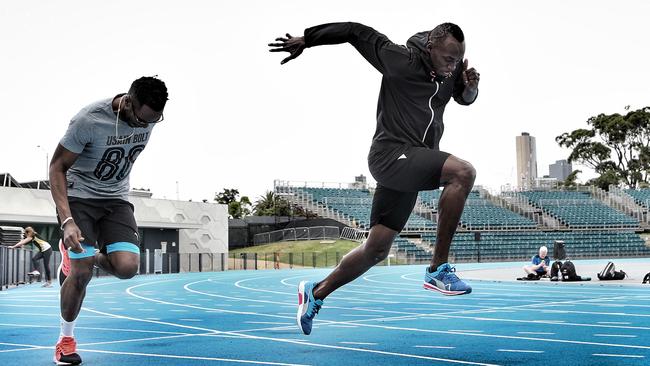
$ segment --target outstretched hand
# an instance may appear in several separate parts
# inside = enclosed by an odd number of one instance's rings
[[[463,63],[463,69],[462,74],[463,82],[466,88],[470,88],[470,90],[474,91],[478,89],[478,84],[480,79],[480,75],[474,67],[468,69],[468,61],[466,58]]]
[[[279,37],[275,39],[276,43],[269,43],[268,46],[272,48],[268,51],[273,52],[288,52],[291,54],[281,61],[281,65],[297,57],[302,53],[305,48],[305,44],[304,37],[293,37],[287,32],[286,37]]]

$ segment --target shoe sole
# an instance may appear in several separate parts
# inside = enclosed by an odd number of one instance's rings
[[[466,294],[471,293],[471,289],[470,291],[450,291],[441,289],[437,287],[426,282],[424,282],[423,285],[424,289],[432,291],[435,291],[447,296],[454,296]]]
[[[299,285],[298,292],[298,304],[297,315],[296,320],[297,318],[297,324],[301,334],[305,334],[302,328],[301,319],[302,315],[306,312],[306,302],[304,298],[304,293],[305,285],[308,281],[301,281]]]
[[[65,366],[76,365],[74,366],[79,365],[83,363],[83,361],[79,363],[62,362],[57,360],[56,361],[56,356],[53,357],[53,362],[57,365]]]

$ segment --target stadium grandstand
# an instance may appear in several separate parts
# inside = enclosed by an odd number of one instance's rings
[[[552,249],[554,241],[561,240],[565,242],[570,259],[650,256],[650,249],[641,233],[648,229],[647,212],[650,201],[650,190],[624,191],[613,189],[609,193],[593,187],[582,187],[578,190],[538,190],[507,192],[495,195],[480,187],[475,187],[468,198],[451,249],[452,260],[456,262],[520,260],[527,260],[542,244]],[[274,189],[276,193],[293,204],[321,217],[333,219],[360,232],[366,232],[369,227],[370,214],[374,189],[365,184],[292,182],[276,180]],[[437,208],[441,190],[420,192],[414,209],[403,231],[395,242],[392,249],[396,256],[410,258],[410,262],[428,262],[435,247]]]

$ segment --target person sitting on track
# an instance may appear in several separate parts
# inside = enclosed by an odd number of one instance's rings
[[[539,249],[539,253],[532,257],[531,264],[524,266],[523,269],[526,273],[528,275],[528,279],[538,279],[545,276],[550,276],[550,259],[547,254],[548,254],[548,248],[545,246],[541,246]]]

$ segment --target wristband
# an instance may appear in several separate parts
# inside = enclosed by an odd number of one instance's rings
[[[61,230],[64,230],[64,227],[66,223],[72,220],[73,221],[74,221],[73,217],[69,217],[65,219],[62,223],[60,227]]]

